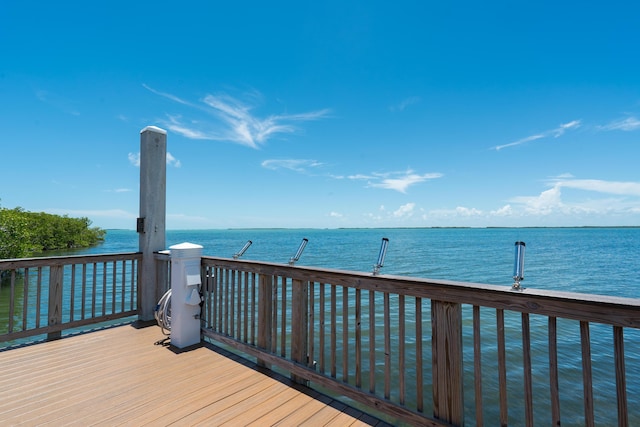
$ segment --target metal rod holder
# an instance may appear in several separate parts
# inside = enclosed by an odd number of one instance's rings
[[[386,254],[389,241],[389,239],[385,237],[382,240],[379,254],[377,262],[374,266],[373,270],[373,274],[376,275],[378,274],[380,270],[384,265],[384,261]]]
[[[518,290],[522,290],[520,282],[524,280],[524,264],[525,250],[526,246],[525,242],[517,241],[515,244],[515,250],[514,271],[513,276],[514,282],[511,289]]]
[[[241,257],[252,244],[252,240],[248,240],[244,246],[243,245],[242,249],[233,255],[233,259],[237,259]]]
[[[296,253],[293,257],[291,257],[289,261],[289,265],[293,266],[299,259],[306,246],[308,242],[308,238],[303,238],[298,249]]]

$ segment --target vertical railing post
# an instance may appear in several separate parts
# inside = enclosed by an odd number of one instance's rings
[[[273,276],[262,274],[259,277],[258,302],[258,347],[269,353],[271,352],[272,344],[272,332],[273,324],[272,320],[273,312]],[[271,367],[264,360],[258,359],[258,365],[264,367]]]
[[[48,326],[54,326],[62,323],[62,306],[63,284],[63,266],[56,265],[49,267],[49,280],[48,303]],[[61,331],[49,332],[47,338],[49,340],[53,340],[61,338]]]
[[[463,425],[464,413],[463,390],[463,360],[462,337],[462,313],[461,304],[432,300],[431,307],[432,333],[432,361],[433,383],[433,407],[435,418],[457,426]]]
[[[140,267],[140,274],[141,280],[138,284],[138,316],[140,320],[145,321],[153,320],[155,306],[162,294],[158,287],[163,285],[157,280],[154,253],[165,249],[166,189],[166,131],[150,125],[140,132],[140,198],[139,217],[137,223],[137,230],[139,234],[139,249],[143,255]]]
[[[308,366],[308,286],[308,282],[297,279],[292,279],[292,303],[291,326],[292,330],[291,334],[291,349],[292,361]],[[306,381],[298,376],[292,374],[292,380],[298,383],[306,384]]]

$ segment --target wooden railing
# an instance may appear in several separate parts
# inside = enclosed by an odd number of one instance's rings
[[[139,253],[54,257],[0,260],[0,343],[28,337],[46,334],[48,340],[58,338],[64,330],[136,315],[138,308],[138,264],[141,258]]]
[[[203,334],[256,358],[262,364],[288,370],[294,379],[336,393],[389,415],[398,422],[419,425],[499,425],[609,425],[640,425],[639,399],[636,392],[627,394],[627,384],[640,385],[640,300],[527,289],[515,291],[509,287],[401,277],[218,258],[203,257]]]
[[[421,425],[561,425],[640,425],[640,300],[529,289],[514,292],[510,287],[423,279],[208,257],[202,258],[203,334],[256,358],[262,365],[288,371],[294,380],[346,397],[392,418],[393,422]],[[140,253],[106,255],[0,260],[0,342],[39,335],[58,338],[63,330],[137,314]],[[169,256],[156,254],[159,293],[168,286]]]

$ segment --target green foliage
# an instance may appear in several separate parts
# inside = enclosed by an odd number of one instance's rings
[[[78,248],[92,246],[104,240],[106,231],[96,227],[91,227],[91,221],[87,218],[73,218],[45,213],[28,212],[19,207],[12,209],[0,208],[0,259],[28,257],[49,250]]]

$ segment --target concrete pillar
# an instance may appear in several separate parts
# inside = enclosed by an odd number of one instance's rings
[[[166,142],[167,134],[165,130],[153,126],[149,126],[140,131],[140,206],[137,230],[139,234],[139,251],[143,254],[140,268],[140,277],[138,301],[138,314],[139,320],[146,321],[154,319],[154,309],[161,295],[160,287],[156,275],[154,252],[166,249],[166,235],[165,231],[166,213]]]

